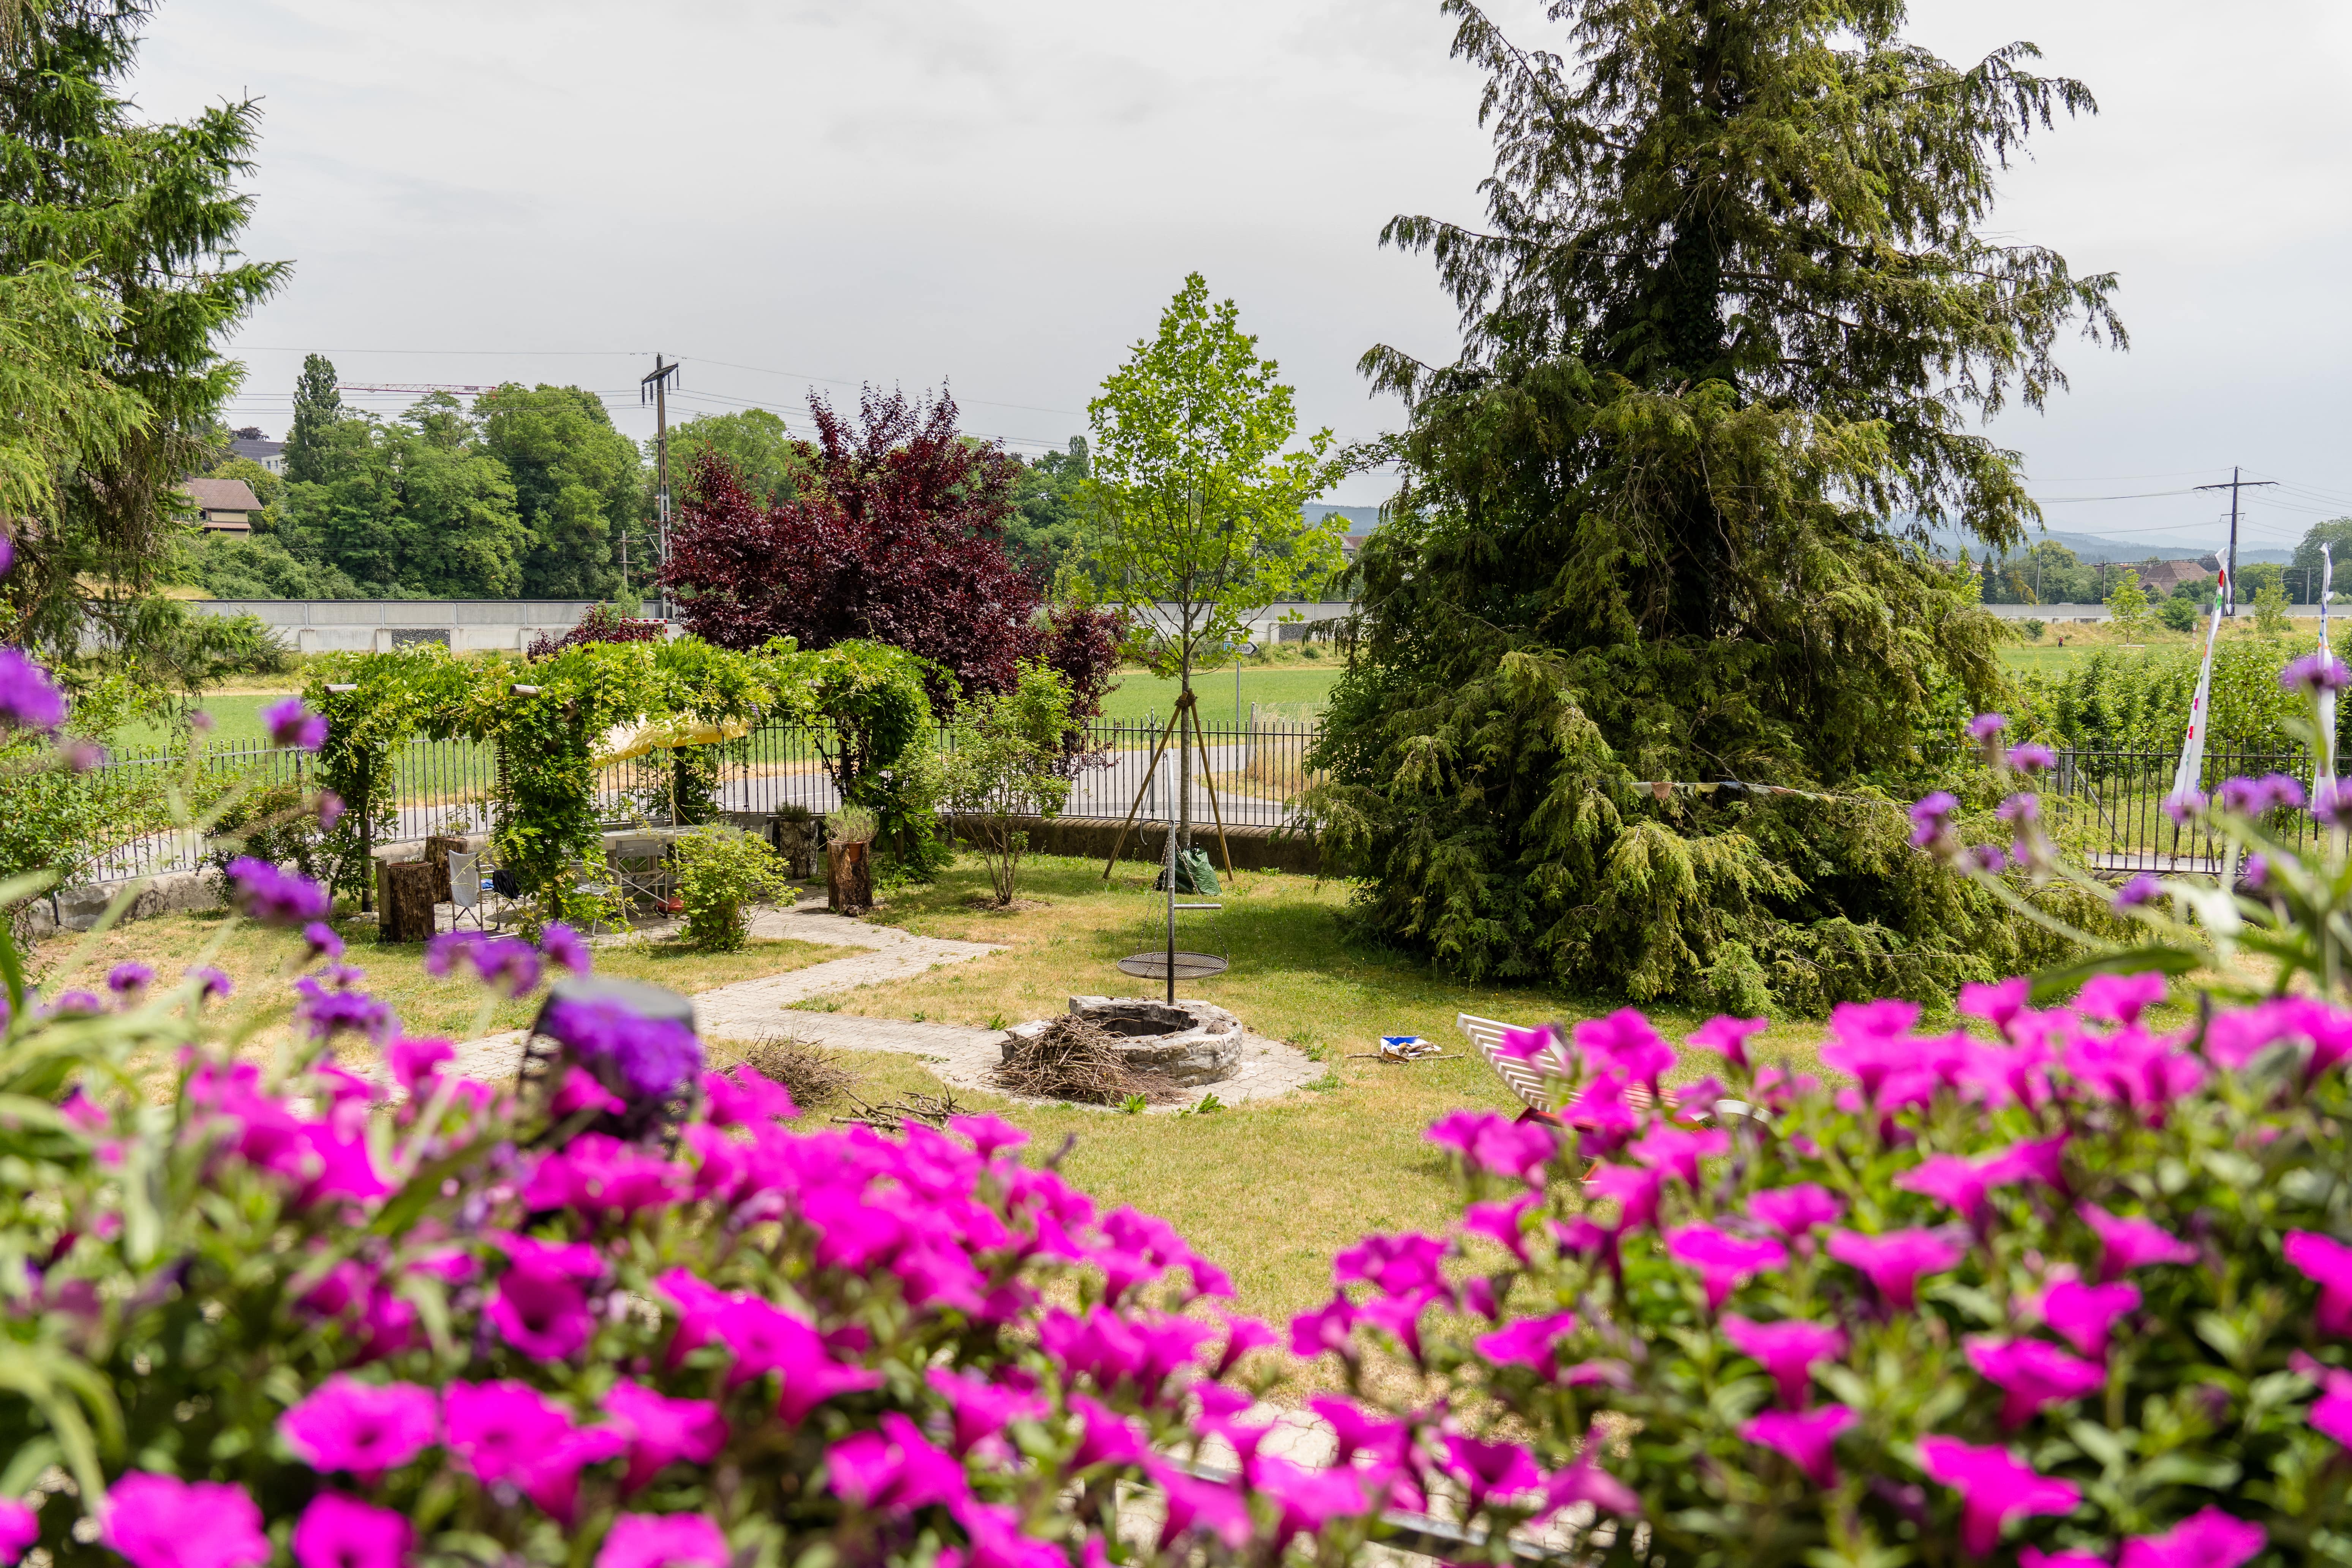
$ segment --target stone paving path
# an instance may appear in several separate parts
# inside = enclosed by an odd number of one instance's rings
[[[914,976],[934,968],[1007,951],[1000,945],[916,936],[901,929],[868,923],[829,912],[820,899],[754,916],[751,936],[863,948],[866,952],[770,977],[723,985],[694,995],[698,1028],[706,1037],[748,1043],[779,1036],[845,1050],[913,1054],[950,1087],[1002,1095],[988,1078],[1001,1059],[1003,1030],[796,1010],[793,1004],[821,995]],[[1293,1093],[1326,1077],[1328,1070],[1292,1046],[1245,1033],[1241,1065],[1233,1079],[1199,1089],[1151,1111],[1171,1113],[1192,1107],[1211,1093],[1227,1106]],[[512,1030],[461,1044],[454,1066],[461,1074],[488,1083],[512,1079],[520,1063],[524,1033]],[[672,933],[667,927],[649,927],[625,935],[593,939],[596,946],[638,935],[656,939]],[[1007,1096],[1020,1103],[1051,1103]]]

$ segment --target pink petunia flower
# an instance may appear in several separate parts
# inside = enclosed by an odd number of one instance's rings
[[[2352,1338],[2352,1247],[2316,1233],[2297,1230],[2289,1232],[2282,1247],[2285,1261],[2321,1286],[2315,1323],[2322,1333],[2336,1338]]]
[[[1718,1053],[1733,1065],[1744,1069],[1749,1067],[1746,1046],[1749,1038],[1769,1027],[1769,1020],[1762,1017],[1742,1019],[1728,1016],[1718,1016],[1710,1019],[1686,1038],[1686,1047]]]
[[[1740,1427],[1739,1435],[1745,1441],[1772,1449],[1797,1465],[1817,1485],[1827,1489],[1839,1484],[1832,1453],[1837,1436],[1859,1419],[1853,1410],[1842,1405],[1830,1405],[1804,1413],[1773,1410],[1760,1413]]]
[[[2238,1568],[2263,1550],[2267,1543],[2266,1531],[2259,1522],[2239,1520],[2210,1505],[2161,1535],[2130,1538],[2123,1542],[2117,1568]]]
[[[1991,1024],[1995,1029],[2006,1034],[2011,1021],[2029,1005],[2032,985],[2028,977],[2019,976],[1993,984],[1970,983],[1960,987],[1957,1007],[1963,1016],[1980,1018]]]
[[[1528,1366],[1549,1377],[1554,1373],[1559,1342],[1575,1331],[1578,1321],[1571,1311],[1544,1317],[1521,1319],[1495,1332],[1479,1337],[1474,1343],[1480,1353],[1495,1363]]]
[[[960,1500],[969,1492],[962,1464],[929,1443],[908,1417],[893,1411],[881,1416],[881,1430],[859,1432],[836,1441],[827,1452],[826,1466],[830,1489],[856,1508],[901,1516],[916,1509]]]
[[[2101,1367],[2041,1340],[2006,1340],[1990,1336],[1971,1336],[1967,1342],[1967,1357],[1979,1373],[2004,1391],[2005,1399],[2000,1419],[2005,1430],[2015,1430],[2049,1405],[2081,1397],[2105,1385],[2105,1375]]]
[[[1630,1079],[1654,1086],[1659,1079],[1675,1065],[1675,1053],[1640,1011],[1624,1007],[1601,1019],[1585,1020],[1575,1025],[1572,1035],[1580,1050],[1597,1057]]]
[[[1844,1215],[1844,1202],[1815,1183],[1801,1183],[1783,1187],[1765,1189],[1749,1195],[1746,1213],[1757,1223],[1791,1239],[1801,1239],[1816,1227],[1834,1225]]]
[[[368,1484],[413,1458],[436,1439],[438,1425],[436,1401],[430,1390],[403,1383],[373,1386],[337,1373],[278,1417],[278,1430],[296,1457],[320,1472],[345,1470]]]
[[[1357,1315],[1354,1307],[1344,1295],[1335,1295],[1333,1300],[1318,1311],[1296,1315],[1290,1321],[1290,1344],[1293,1354],[1309,1359],[1326,1351],[1335,1352],[1346,1359],[1352,1359],[1355,1354],[1351,1332]]]
[[[2150,972],[2136,974],[2099,974],[2084,983],[2073,1005],[2084,1016],[2128,1026],[2137,1024],[2143,1011],[2162,1002],[2167,987],[2167,978],[2160,973]]]
[[[1448,1433],[1444,1439],[1445,1472],[1462,1484],[1467,1495],[1467,1508],[1475,1512],[1489,1496],[1515,1497],[1540,1486],[1542,1477],[1530,1454],[1517,1443],[1486,1441]]]
[[[1971,1446],[1948,1437],[1932,1436],[1922,1439],[1918,1446],[1924,1469],[1930,1479],[1958,1492],[1962,1500],[1961,1547],[1972,1556],[1986,1556],[1998,1546],[2002,1526],[2012,1520],[2029,1515],[2070,1513],[2082,1501],[2079,1489],[2066,1481],[2043,1477],[2000,1447]]]
[[[1503,1247],[1523,1264],[1528,1260],[1522,1222],[1525,1216],[1538,1206],[1538,1198],[1531,1193],[1508,1202],[1497,1201],[1468,1205],[1462,1213],[1461,1228],[1465,1233],[1483,1236]]]
[[[2291,1359],[2292,1369],[2312,1382],[2321,1394],[2305,1415],[2309,1425],[2347,1448],[2352,1448],[2352,1373],[2330,1367],[2298,1351]]]
[[[658,1515],[623,1513],[615,1517],[594,1559],[594,1568],[728,1568],[733,1558],[725,1537],[716,1522],[701,1513]]]
[[[1978,1168],[1989,1188],[2029,1180],[2064,1192],[2063,1158],[2069,1134],[2062,1132],[2047,1138],[2019,1142],[1984,1157]]]
[[[575,1502],[578,1472],[583,1466],[618,1456],[627,1446],[626,1436],[615,1427],[577,1427],[568,1411],[528,1385],[509,1379],[479,1384],[454,1382],[443,1389],[443,1418],[446,1444],[456,1468],[487,1484],[511,1482],[551,1515],[568,1524]]]
[[[1832,1039],[1820,1052],[1823,1063],[1854,1078],[1865,1100],[1876,1102],[1886,1081],[1895,1075],[1916,1068],[1919,1057],[1919,1043],[1908,1037],[1921,1012],[1917,1005],[1890,998],[1863,1004],[1843,1003],[1833,1007],[1830,1026]]]
[[[1432,1125],[1425,1135],[1430,1142],[1458,1151],[1471,1168],[1532,1183],[1539,1182],[1559,1147],[1555,1134],[1535,1122],[1517,1123],[1496,1112],[1454,1111]]]
[[[1700,1273],[1710,1309],[1718,1308],[1732,1291],[1759,1273],[1786,1267],[1789,1253],[1779,1242],[1765,1238],[1742,1238],[1707,1226],[1690,1226],[1667,1234],[1666,1249],[1670,1257]]]
[[[1621,1234],[1652,1224],[1655,1218],[1659,1195],[1664,1181],[1663,1173],[1655,1170],[1598,1163],[1585,1175],[1583,1186],[1588,1197],[1619,1199],[1622,1207],[1615,1229]]]
[[[626,1492],[637,1491],[667,1465],[682,1460],[705,1465],[717,1458],[730,1436],[729,1424],[718,1406],[706,1400],[669,1398],[628,1378],[621,1378],[607,1395],[603,1408],[628,1438],[628,1458],[622,1486]]]
[[[1965,1257],[1965,1248],[1935,1232],[1916,1228],[1870,1236],[1841,1228],[1831,1235],[1827,1247],[1830,1257],[1864,1273],[1889,1305],[1907,1311],[1916,1305],[1916,1282],[1922,1276],[1948,1271]]]
[[[14,1566],[38,1538],[40,1527],[37,1508],[12,1500],[0,1500],[0,1563]]]
[[[100,1541],[138,1568],[258,1568],[270,1561],[271,1552],[258,1508],[242,1486],[229,1483],[189,1482],[149,1472],[131,1472],[110,1486],[100,1520]]]
[[[2187,1264],[2198,1260],[2197,1248],[2146,1219],[2118,1217],[2097,1205],[2086,1203],[2077,1205],[2077,1214],[2098,1237],[2103,1246],[2101,1279],[2111,1280],[2128,1269],[2161,1263]]]
[[[1841,1328],[1799,1320],[1760,1324],[1735,1313],[1721,1320],[1724,1336],[1743,1353],[1757,1361],[1774,1381],[1782,1405],[1801,1411],[1808,1404],[1812,1366],[1843,1354],[1847,1341]]]
[[[1597,1463],[1606,1446],[1606,1437],[1597,1423],[1590,1428],[1574,1464],[1555,1472],[1547,1482],[1544,1516],[1580,1502],[1599,1510],[1628,1516],[1638,1516],[1643,1510],[1640,1496]]]
[[[1447,1248],[1441,1239],[1424,1235],[1364,1235],[1354,1247],[1340,1249],[1333,1258],[1334,1282],[1341,1286],[1359,1281],[1369,1282],[1383,1295],[1401,1296],[1428,1290],[1452,1295],[1441,1268]]]
[[[728,1074],[705,1073],[700,1079],[710,1121],[721,1127],[757,1127],[796,1119],[800,1113],[788,1090],[745,1062]]]
[[[593,1327],[582,1281],[597,1279],[604,1271],[604,1262],[592,1248],[580,1245],[557,1246],[510,1234],[499,1238],[511,1263],[499,1278],[484,1314],[506,1342],[537,1361],[563,1360],[578,1352],[587,1342]]]
[[[1688,1189],[1696,1191],[1699,1184],[1699,1161],[1727,1152],[1730,1145],[1728,1134],[1720,1129],[1688,1131],[1655,1124],[1640,1139],[1627,1146],[1624,1152],[1645,1167],[1679,1178]]]
[[[1165,1498],[1166,1514],[1159,1539],[1162,1552],[1187,1534],[1202,1533],[1222,1542],[1230,1551],[1240,1552],[1255,1531],[1244,1495],[1231,1486],[1202,1480],[1172,1465],[1154,1460],[1146,1468]]]
[[[1931,1197],[1955,1210],[1972,1226],[1980,1223],[1986,1215],[1988,1182],[1977,1164],[1963,1156],[1947,1153],[1931,1156],[1918,1166],[1897,1176],[1894,1184],[1896,1188]]]
[[[403,1568],[415,1546],[415,1531],[405,1515],[340,1493],[322,1492],[311,1499],[294,1528],[289,1545],[298,1568]]]
[[[932,1368],[926,1376],[929,1386],[950,1403],[953,1445],[959,1453],[967,1453],[989,1439],[998,1438],[1012,1421],[1042,1419],[1049,1411],[1048,1404],[1036,1391],[1004,1385],[942,1368]]]
[[[2084,1356],[2104,1360],[2114,1320],[2138,1308],[2142,1300],[2140,1290],[2128,1281],[2092,1285],[2071,1279],[2053,1284],[2041,1297],[2037,1307],[2044,1321]]]

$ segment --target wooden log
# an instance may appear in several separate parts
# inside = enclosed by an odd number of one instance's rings
[[[383,868],[383,898],[379,929],[383,940],[394,942],[425,942],[436,934],[436,877],[446,882],[446,862],[438,869],[425,861],[385,864]]]
[[[457,837],[438,835],[426,837],[424,853],[424,862],[435,868],[436,876],[435,889],[436,901],[453,902],[453,892],[448,871],[448,856],[453,849],[463,853],[467,847],[467,839]]]
[[[870,845],[865,842],[836,842],[826,845],[828,906],[833,910],[847,914],[859,914],[873,907]]]

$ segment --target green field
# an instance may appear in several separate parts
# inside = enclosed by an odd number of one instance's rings
[[[1286,715],[1302,716],[1308,710],[1320,711],[1343,666],[1336,658],[1321,662],[1244,667],[1239,680],[1239,718],[1245,722],[1250,703],[1280,705]],[[1179,690],[1178,681],[1157,678],[1139,669],[1128,668],[1103,703],[1105,718],[1135,722],[1153,714],[1164,720],[1171,710]],[[1211,726],[1229,725],[1236,721],[1236,682],[1233,666],[1195,673],[1193,686],[1204,722]]]
[[[1321,708],[1341,668],[1338,659],[1321,662],[1244,666],[1240,678],[1240,715],[1245,721],[1249,703],[1278,704],[1286,715],[1300,716]],[[283,694],[214,693],[202,705],[216,721],[209,743],[223,750],[265,745],[260,710],[283,700]],[[1163,721],[1173,709],[1178,682],[1129,668],[1103,702],[1105,718],[1133,722],[1155,714]],[[1194,683],[1204,721],[1211,726],[1230,725],[1236,721],[1234,669],[1229,665],[1218,669],[1196,673]],[[180,744],[167,726],[142,721],[121,726],[108,742],[118,753],[126,755],[180,751]]]

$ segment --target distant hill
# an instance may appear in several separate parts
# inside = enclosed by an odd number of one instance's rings
[[[1336,513],[1343,517],[1350,532],[1367,532],[1380,525],[1380,510],[1379,506],[1344,506],[1318,502],[1308,502],[1302,505],[1302,514],[1310,521],[1319,521],[1326,516]]]
[[[2103,536],[2056,529],[2028,533],[2028,545],[2046,540],[2067,547],[2084,562],[2137,563],[2150,560],[2192,560],[2219,550],[2225,538],[2169,542],[2127,535]],[[1985,547],[1972,537],[1951,528],[1931,529],[1930,539],[1938,549],[1956,552],[1964,546],[1975,559],[1982,559]],[[2242,543],[2237,555],[2242,564],[2273,562],[2285,563],[2292,561],[2294,551],[2276,547],[2255,548]]]

